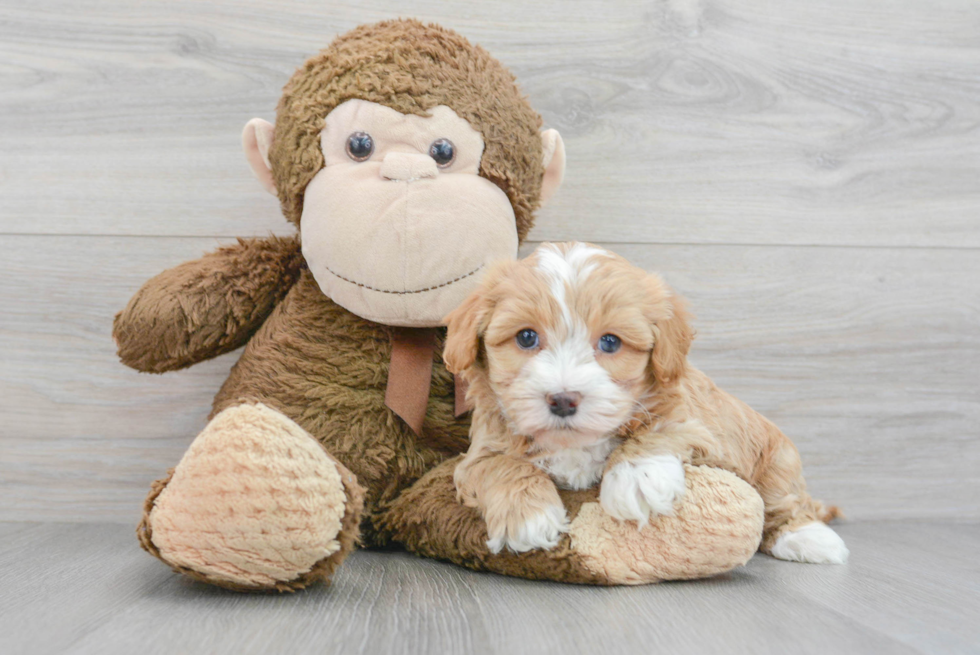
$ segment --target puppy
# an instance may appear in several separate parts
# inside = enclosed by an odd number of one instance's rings
[[[463,375],[470,385],[467,397],[474,407],[470,448],[454,472],[457,492],[462,503],[480,510],[487,524],[491,551],[553,548],[569,525],[556,486],[583,490],[601,481],[600,502],[605,511],[617,519],[645,525],[652,516],[669,515],[685,491],[685,464],[708,465],[730,470],[754,486],[766,504],[762,550],[780,559],[821,563],[844,563],[849,553],[841,538],[823,523],[837,515],[836,508],[825,508],[806,493],[798,450],[771,422],[715,385],[685,360],[694,334],[682,301],[657,277],[598,247],[581,243],[544,244],[525,260],[496,264],[469,298],[446,318],[448,330],[444,359],[450,371]]]

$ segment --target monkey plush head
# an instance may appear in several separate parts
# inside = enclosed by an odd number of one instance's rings
[[[285,217],[299,226],[304,257],[321,290],[341,306],[366,319],[390,325],[418,327],[435,326],[468,295],[491,260],[516,258],[517,247],[532,225],[534,211],[558,189],[564,172],[564,147],[555,130],[540,131],[541,119],[517,88],[513,75],[482,49],[450,30],[412,20],[397,20],[359,27],[340,37],[318,55],[308,60],[288,82],[278,107],[275,126],[257,118],[247,123],[242,139],[250,165],[267,190],[278,195]]]

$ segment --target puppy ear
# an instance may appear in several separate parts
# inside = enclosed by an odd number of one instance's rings
[[[493,305],[489,296],[489,288],[485,284],[480,286],[456,309],[443,320],[449,326],[443,354],[443,358],[447,368],[451,373],[458,374],[471,367],[475,363],[479,349],[479,341],[489,322],[489,318]]]
[[[673,296],[670,301],[673,308],[672,316],[665,320],[659,320],[654,325],[654,346],[651,356],[651,362],[656,382],[661,385],[672,385],[685,375],[687,368],[687,356],[695,334],[689,322],[690,316],[686,308],[686,302],[678,296]]]

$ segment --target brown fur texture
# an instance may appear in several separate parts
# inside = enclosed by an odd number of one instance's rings
[[[688,500],[673,517],[661,517],[639,532],[635,524],[618,523],[598,508],[598,488],[578,491],[560,490],[561,499],[571,518],[570,529],[555,548],[518,554],[505,550],[494,555],[487,547],[488,533],[477,509],[457,503],[453,474],[460,457],[441,463],[398,498],[382,522],[389,537],[421,555],[447,560],[472,569],[528,578],[601,585],[633,585],[712,576],[746,564],[758,548],[762,526],[762,501],[749,485],[728,472],[708,467],[688,467]]]
[[[538,206],[543,172],[543,152],[540,135],[541,119],[516,86],[514,76],[487,52],[456,33],[436,25],[426,25],[414,20],[396,20],[361,26],[335,39],[330,46],[304,64],[287,84],[278,107],[275,136],[269,159],[285,217],[298,225],[302,214],[304,189],[324,164],[319,139],[326,115],[345,100],[358,99],[379,103],[405,114],[424,115],[437,105],[447,105],[482,134],[485,144],[479,173],[505,191],[515,211],[519,238],[523,240],[533,223],[533,212]]]
[[[141,371],[157,373],[180,369],[241,347],[262,324],[274,307],[283,299],[304,265],[298,237],[239,240],[237,244],[221,248],[199,260],[188,262],[163,272],[148,281],[115,318],[113,332],[123,364]]]
[[[469,420],[454,417],[454,382],[440,359],[445,331],[438,331],[429,403],[422,433],[418,436],[383,403],[391,350],[391,328],[364,320],[341,308],[322,294],[309,272],[304,271],[296,285],[247,345],[241,357],[215,399],[213,415],[226,408],[245,402],[260,402],[282,412],[320,441],[335,458],[352,471],[366,491],[362,537],[366,545],[380,545],[374,521],[401,491],[447,457],[465,449]]]
[[[444,490],[416,482],[466,447],[470,419],[454,417],[454,383],[440,356],[446,331],[436,329],[430,397],[421,434],[417,435],[384,405],[393,328],[355,316],[322,293],[299,252],[298,238],[246,241],[167,271],[147,282],[115,320],[114,333],[123,362],[141,371],[160,372],[180,368],[244,345],[242,355],[214,400],[213,414],[244,404],[261,404],[280,413],[311,435],[344,470],[347,506],[338,538],[343,547],[298,578],[258,586],[213,579],[187,567],[174,567],[192,578],[236,589],[294,591],[316,580],[327,580],[360,535],[363,546],[384,545],[397,538],[417,552],[448,558],[478,569],[484,566],[465,551],[456,557],[453,550],[460,542],[441,538],[456,529],[478,534],[482,523],[468,513],[460,524],[462,507]],[[513,205],[521,238],[530,230],[533,209],[538,205],[543,163],[538,117],[518,91],[511,75],[485,52],[450,31],[412,21],[391,21],[352,30],[302,67],[288,83],[279,106],[271,161],[283,212],[292,223],[300,222],[305,186],[324,164],[318,144],[325,114],[344,100],[356,98],[377,102],[405,113],[421,114],[444,103],[482,132],[486,144],[480,173],[504,190]],[[554,565],[557,555],[537,555],[500,571],[528,577],[598,581],[597,574],[583,574],[581,564]],[[165,489],[177,480],[169,476],[153,484],[138,533],[145,550],[167,562],[154,540],[162,527],[153,524],[153,509]],[[674,564],[679,578],[694,575],[679,540],[670,551],[659,577],[669,577]],[[709,542],[719,533],[710,521],[690,525]],[[721,557],[722,567],[707,566],[699,574],[708,575],[741,563]],[[419,541],[400,528],[408,524],[430,536]],[[751,534],[755,520],[744,511],[741,526]],[[242,491],[248,494],[250,479],[243,472]],[[698,510],[716,517],[714,505]],[[686,539],[693,533],[677,533],[675,539]]]

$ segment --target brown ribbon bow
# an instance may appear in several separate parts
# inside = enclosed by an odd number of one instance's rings
[[[392,350],[384,404],[407,423],[416,435],[420,435],[429,399],[436,335],[435,328],[393,328],[391,332]],[[466,383],[460,376],[454,376],[454,414],[457,418],[468,411],[465,399]]]

